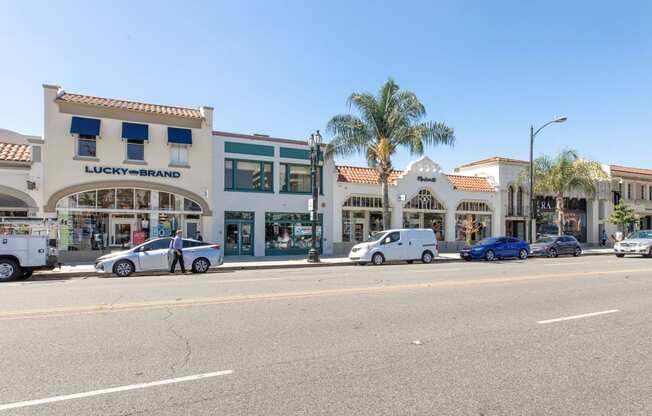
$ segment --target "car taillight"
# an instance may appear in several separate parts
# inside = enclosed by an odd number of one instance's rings
[[[219,249],[221,248],[220,244],[213,244],[215,245],[211,245],[211,248],[215,249]]]

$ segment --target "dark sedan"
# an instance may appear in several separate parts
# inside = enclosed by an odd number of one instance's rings
[[[556,257],[560,255],[567,255],[580,256],[582,253],[582,249],[580,243],[572,236],[566,235],[564,236],[543,236],[541,237],[531,245],[531,251],[530,255],[537,256]]]
[[[514,258],[527,259],[530,249],[528,243],[517,238],[509,237],[496,237],[484,239],[472,246],[467,246],[460,250],[460,257],[468,261],[475,259],[483,259],[487,261],[491,261],[496,259],[509,258]]]

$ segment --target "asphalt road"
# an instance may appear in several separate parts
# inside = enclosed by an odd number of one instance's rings
[[[17,282],[0,285],[0,415],[492,415],[651,415],[652,407],[652,260],[606,256],[495,262],[401,265],[227,272],[181,276],[139,276],[126,279],[102,278]]]

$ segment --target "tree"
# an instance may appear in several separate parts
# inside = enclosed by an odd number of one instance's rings
[[[422,121],[426,114],[425,107],[413,92],[400,89],[398,85],[390,78],[380,89],[377,95],[354,92],[348,99],[349,108],[354,107],[360,115],[346,114],[335,115],[328,123],[327,130],[334,136],[326,150],[326,156],[330,157],[334,155],[345,156],[358,153],[365,156],[369,164],[377,170],[382,190],[383,229],[391,228],[389,209],[389,178],[393,169],[391,158],[400,147],[406,148],[414,155],[422,155],[425,147],[442,144],[453,145],[455,139],[453,130],[443,123]]]
[[[632,207],[628,206],[623,203],[618,203],[620,204],[615,205],[609,219],[610,224],[618,225],[621,230],[624,234],[626,226],[633,223],[637,222],[639,220],[639,216],[637,215]]]
[[[477,223],[473,218],[473,214],[467,214],[466,218],[462,223],[461,231],[465,236],[466,244],[470,246],[472,242],[472,236],[476,233],[482,229],[482,224]]]
[[[607,176],[599,163],[594,161],[580,159],[577,151],[572,149],[565,149],[552,159],[547,156],[541,156],[533,161],[534,179],[534,195],[552,195],[556,202],[555,209],[559,226],[558,231],[559,236],[563,234],[565,209],[564,204],[564,198],[573,190],[580,190],[591,196],[596,193],[596,182],[600,180],[606,180]],[[519,178],[520,183],[529,181],[529,170],[522,172]]]

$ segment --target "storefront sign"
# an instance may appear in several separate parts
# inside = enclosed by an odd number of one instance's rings
[[[179,178],[182,174],[177,171],[158,170],[148,169],[135,169],[115,167],[89,166],[88,165],[84,167],[85,173],[114,175],[125,176],[157,177],[172,178]]]
[[[430,177],[418,176],[417,179],[420,182],[436,182],[436,177]]]

